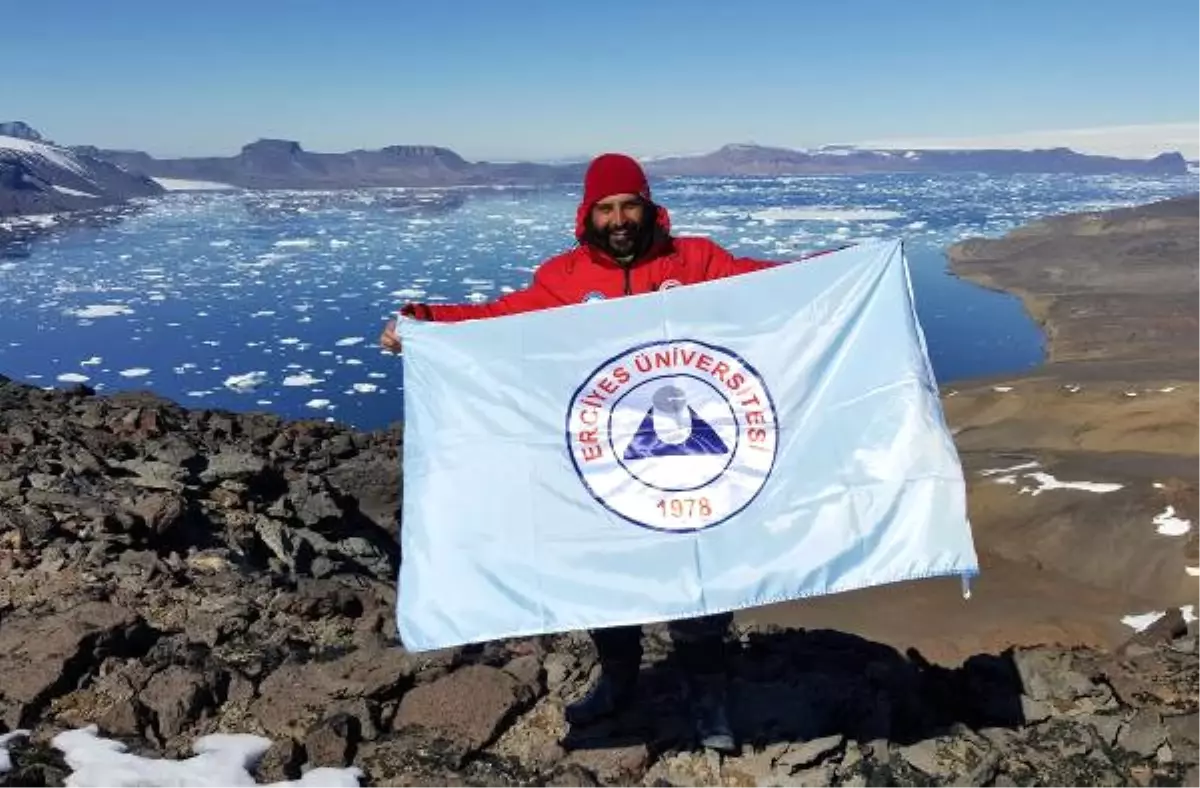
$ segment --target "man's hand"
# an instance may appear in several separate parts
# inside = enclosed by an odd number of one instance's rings
[[[397,353],[401,353],[401,341],[395,330],[396,328],[396,320],[391,320],[386,325],[380,336],[380,344],[383,349],[390,352]]]

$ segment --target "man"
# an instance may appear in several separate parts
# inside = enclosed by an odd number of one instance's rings
[[[774,263],[736,257],[709,239],[672,237],[667,209],[652,202],[650,188],[641,166],[629,156],[606,153],[593,160],[586,171],[583,197],[577,212],[575,234],[580,245],[543,263],[535,272],[531,286],[483,304],[461,305],[405,304],[400,313],[417,319],[448,322],[487,318],[576,304],[586,301],[646,293],[756,271]],[[697,735],[703,747],[729,752],[736,747],[725,712],[726,644],[732,613],[671,622],[668,627],[688,686]],[[629,626],[590,631],[598,655],[602,673],[586,695],[566,708],[567,722],[582,726],[622,712],[633,702],[642,654],[641,627]],[[402,346],[391,321],[380,338],[384,348],[398,353]]]

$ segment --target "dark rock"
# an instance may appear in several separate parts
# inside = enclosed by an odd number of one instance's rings
[[[274,783],[301,778],[301,771],[306,759],[304,748],[294,739],[287,737],[274,742],[261,759],[255,771],[259,783]]]
[[[184,520],[187,509],[186,501],[179,495],[170,493],[157,493],[142,497],[132,506],[132,511],[144,521],[147,528],[157,535],[161,535],[167,533]]]
[[[17,511],[8,511],[0,510],[0,529],[7,527],[16,529],[20,532],[23,544],[35,547],[46,544],[54,535],[57,529],[54,519],[44,513],[38,509],[30,506],[26,506]]]
[[[201,712],[213,706],[215,700],[212,695],[206,679],[203,675],[187,667],[173,665],[153,676],[141,694],[141,700],[153,713],[156,730],[161,740],[165,741],[178,735],[189,725],[197,720]]]
[[[385,699],[398,697],[410,682],[413,666],[411,658],[401,649],[359,649],[333,660],[281,665],[259,685],[259,698],[251,705],[251,712],[271,735],[292,735],[302,738],[311,725],[322,717],[333,702],[357,698]]]
[[[359,511],[373,523],[394,538],[398,534],[397,525],[401,486],[401,470],[399,458],[395,456],[381,456],[374,454],[367,454],[338,465],[324,475],[330,484],[341,495],[352,501]]]
[[[42,616],[6,617],[0,627],[0,674],[4,679],[0,686],[0,711],[3,715],[2,721],[11,728],[31,726],[52,698],[76,688],[95,672],[106,655],[140,654],[153,642],[153,634],[141,618],[129,610],[103,602],[85,602],[53,614]]]
[[[600,785],[593,774],[581,765],[574,763],[565,763],[557,766],[545,784],[549,786],[558,786],[576,788],[589,788]]]
[[[504,670],[522,685],[530,688],[540,693],[542,672],[541,659],[535,655],[527,655],[513,658],[504,666]]]
[[[252,453],[226,449],[208,458],[208,465],[201,473],[200,477],[203,482],[210,484],[228,479],[241,480],[252,480],[263,472],[266,468],[266,460]]]
[[[361,739],[361,724],[357,718],[348,714],[342,713],[326,717],[309,729],[305,737],[304,746],[310,766],[344,767],[352,761],[357,747]]]
[[[1117,738],[1118,746],[1144,758],[1149,758],[1155,755],[1158,749],[1169,738],[1169,731],[1163,724],[1162,716],[1156,711],[1151,709],[1142,709],[1137,712],[1121,731]]]
[[[500,670],[482,665],[471,665],[452,672],[447,676],[432,683],[416,687],[404,695],[393,723],[393,729],[400,730],[410,726],[426,728],[459,744],[468,752],[474,752],[490,743],[528,699],[522,695],[520,686],[514,678]]]
[[[305,526],[315,527],[327,520],[340,520],[343,513],[320,477],[305,474],[289,482],[288,496],[296,516]]]
[[[574,751],[567,758],[563,766],[575,765],[582,767],[602,785],[628,785],[636,783],[645,772],[650,761],[650,754],[646,744],[632,744],[624,746],[598,747]]]

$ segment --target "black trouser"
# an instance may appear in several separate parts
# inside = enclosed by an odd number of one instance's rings
[[[675,647],[675,653],[685,671],[694,674],[715,674],[725,671],[726,641],[733,618],[732,612],[673,621],[668,624],[668,630]],[[607,670],[622,671],[636,671],[642,656],[642,627],[634,625],[593,630],[589,632],[595,644],[602,667]]]

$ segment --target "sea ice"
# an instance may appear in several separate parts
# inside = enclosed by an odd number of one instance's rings
[[[306,372],[298,375],[291,375],[284,378],[283,385],[290,387],[305,387],[314,385],[323,382],[323,379],[315,377]]]
[[[773,207],[762,210],[750,212],[750,217],[763,222],[785,221],[826,221],[833,222],[890,220],[902,217],[903,213],[894,210],[859,208],[816,207]]]
[[[142,377],[150,373],[152,371],[147,368],[128,368],[130,369],[121,370],[118,374],[123,377],[130,378]]]
[[[89,380],[88,376],[78,373],[63,373],[57,376],[57,380],[61,382],[74,383],[82,383]]]
[[[307,407],[315,409],[327,409],[331,406],[331,401],[327,399],[316,398],[308,401],[306,404]]]
[[[69,310],[68,313],[76,317],[87,319],[93,319],[133,314],[133,310],[127,306],[122,304],[100,304],[98,305],[89,305],[83,308],[74,310]]]
[[[223,385],[229,389],[240,392],[253,390],[268,380],[268,374],[264,371],[253,371],[246,373],[227,377]]]

